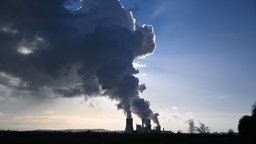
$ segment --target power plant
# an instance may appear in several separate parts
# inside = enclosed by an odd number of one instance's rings
[[[159,133],[161,132],[161,128],[160,126],[156,126],[156,128],[154,129],[151,128],[151,121],[150,119],[142,118],[142,124],[140,125],[137,124],[136,126],[136,130],[134,132],[133,125],[133,119],[131,118],[126,118],[126,124],[125,131],[123,132],[128,133],[142,133],[140,134],[147,133]]]
[[[131,118],[126,118],[126,124],[125,133],[133,133],[134,132],[133,127],[133,119]]]

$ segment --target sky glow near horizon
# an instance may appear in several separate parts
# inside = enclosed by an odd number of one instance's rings
[[[203,123],[210,128],[211,132],[227,132],[229,128],[237,131],[238,120],[244,115],[250,113],[250,107],[256,100],[256,16],[256,2],[252,0],[218,0],[214,1],[208,0],[202,1],[196,0],[120,0],[126,9],[131,10],[138,25],[147,24],[152,24],[156,35],[157,47],[154,54],[144,59],[137,59],[134,64],[141,72],[136,75],[140,78],[140,83],[145,83],[147,88],[140,96],[150,101],[151,107],[154,111],[159,113],[159,120],[162,128],[176,132],[180,130],[187,132],[188,125],[187,120],[194,119]],[[64,129],[101,128],[113,130],[123,130],[125,126],[125,117],[122,111],[116,109],[117,102],[102,97],[86,99],[84,97],[74,98],[43,99],[39,101],[35,98],[24,99],[23,95],[31,95],[34,93],[29,91],[13,92],[11,87],[0,85],[0,129],[26,130],[37,129]],[[141,123],[139,118],[134,115],[134,126]],[[19,95],[14,97],[11,95]],[[10,32],[14,30],[9,29]]]

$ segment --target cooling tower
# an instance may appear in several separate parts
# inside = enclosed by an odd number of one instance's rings
[[[150,119],[142,118],[142,127],[145,128],[146,131],[149,132],[151,131],[151,123]]]
[[[131,118],[126,118],[126,124],[125,133],[133,133],[134,132],[133,127],[133,119]]]
[[[156,129],[157,132],[160,132],[161,131],[161,127],[159,126],[157,126]]]

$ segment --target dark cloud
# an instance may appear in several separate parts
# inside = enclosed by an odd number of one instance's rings
[[[139,26],[135,26],[134,20],[130,12],[124,9],[117,0],[87,0],[83,2],[83,7],[77,11],[67,9],[67,1],[61,0],[0,0],[0,73],[0,81],[2,85],[10,86],[12,84],[8,81],[15,79],[19,84],[13,85],[17,88],[36,91],[50,90],[61,96],[67,97],[80,96],[82,95],[87,97],[94,96],[107,96],[120,102],[117,107],[124,110],[127,116],[131,118],[131,111],[142,118],[150,118],[159,124],[157,118],[158,114],[154,114],[149,107],[149,102],[139,97],[139,93],[146,89],[146,85],[139,85],[139,79],[135,76],[139,71],[133,67],[133,62],[135,58],[144,56],[152,53],[155,48],[155,35],[152,26],[148,25]]]

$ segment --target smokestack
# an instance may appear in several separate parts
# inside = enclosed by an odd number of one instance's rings
[[[147,119],[147,125],[146,126],[148,131],[151,131],[151,123],[150,119]]]
[[[142,118],[142,127],[148,132],[152,131],[151,130],[151,123],[150,119]]]
[[[133,119],[131,118],[126,118],[126,124],[125,133],[133,133],[134,132],[133,127]]]

